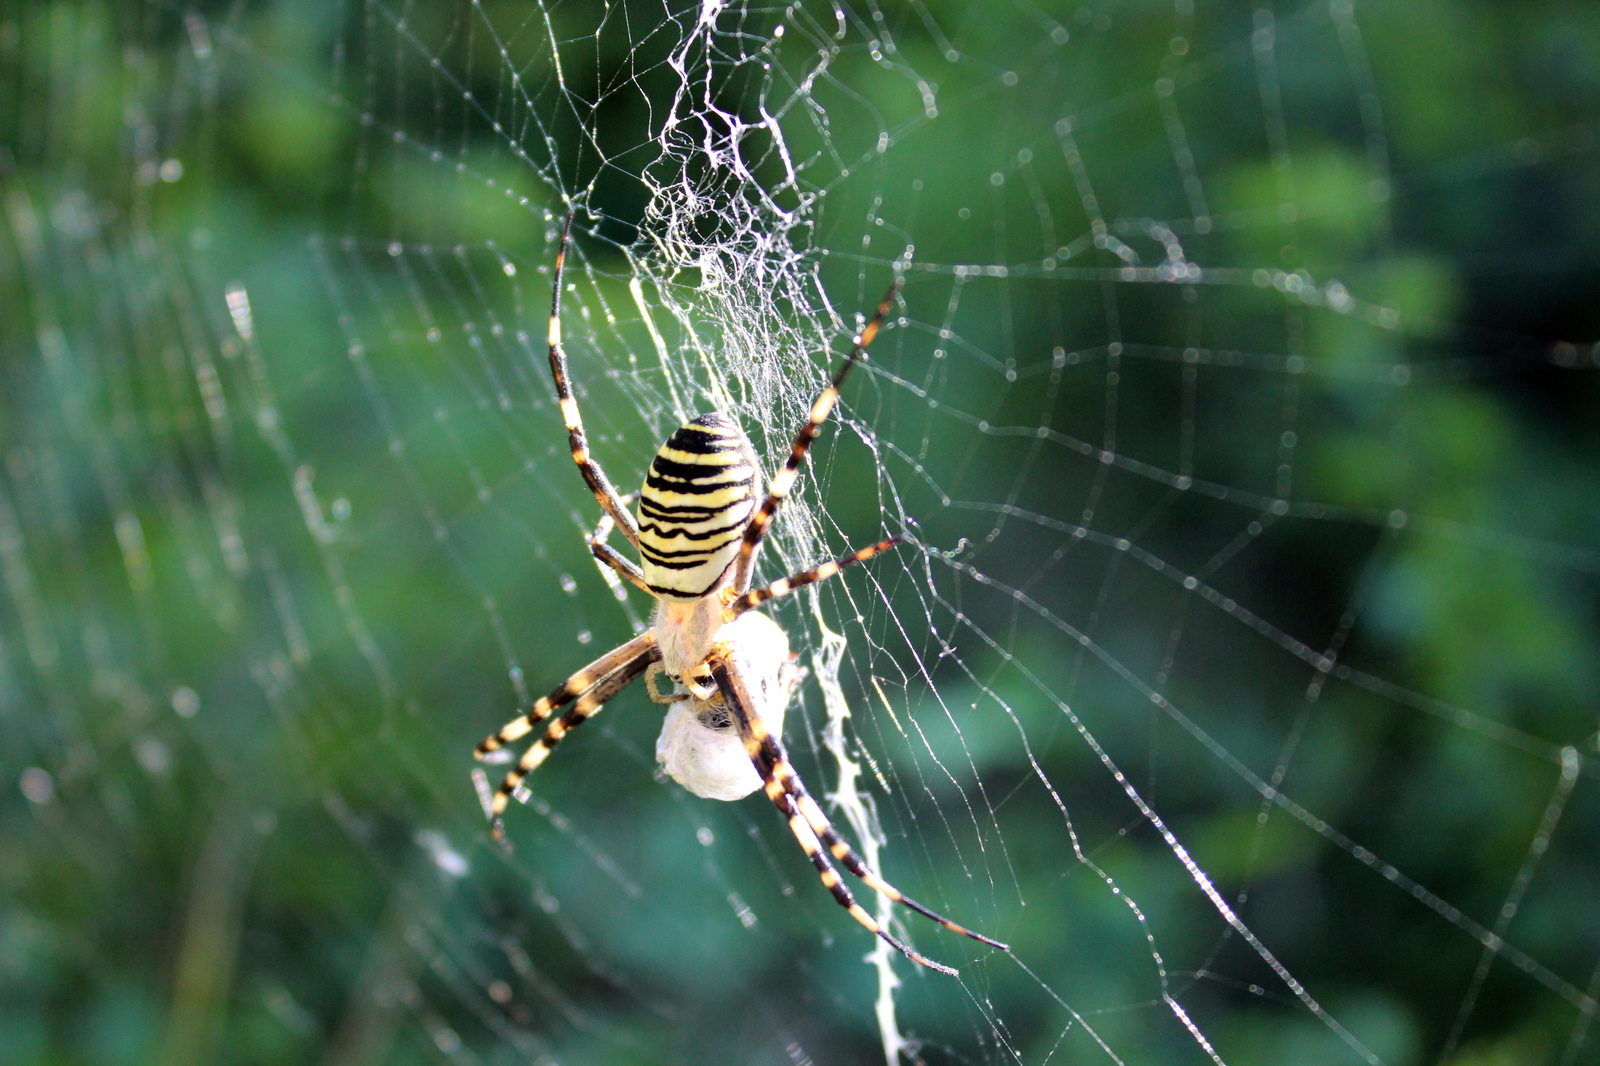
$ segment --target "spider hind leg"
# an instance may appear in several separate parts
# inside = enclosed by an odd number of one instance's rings
[[[550,317],[548,323],[548,362],[556,388],[559,409],[569,436],[570,454],[587,486],[605,513],[611,517],[627,540],[636,546],[638,542],[637,523],[626,507],[621,496],[590,451],[580,410],[573,392],[563,342],[561,322],[561,299],[566,259],[575,213],[575,208],[567,213],[553,270],[554,276]]]
[[[856,338],[850,352],[813,404],[807,420],[800,428],[791,446],[791,452],[784,465],[771,481],[766,499],[752,514],[744,530],[734,571],[734,586],[741,592],[748,588],[752,577],[755,558],[772,520],[797,479],[800,466],[838,399],[841,384],[851,369],[864,358],[894,302],[901,286],[901,279],[898,275],[880,301],[867,325]]]

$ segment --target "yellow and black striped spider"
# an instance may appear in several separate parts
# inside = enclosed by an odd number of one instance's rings
[[[493,795],[488,811],[494,836],[503,840],[502,815],[526,778],[564,737],[642,674],[652,700],[671,705],[656,750],[670,776],[700,796],[733,801],[764,787],[834,898],[862,925],[912,960],[945,973],[956,971],[928,959],[894,937],[860,906],[835,869],[830,855],[871,889],[957,932],[1004,951],[1008,946],[960,926],[905,896],[874,873],[829,822],[788,760],[780,739],[782,720],[798,675],[782,628],[751,608],[832,576],[848,565],[867,560],[899,543],[895,536],[759,589],[749,588],[757,552],[775,513],[796,480],[799,467],[837,399],[840,383],[869,347],[896,297],[898,282],[889,290],[830,382],[815,401],[764,501],[757,507],[760,479],[755,453],[741,428],[721,413],[702,414],[679,427],[657,452],[639,494],[637,521],[590,452],[561,342],[560,299],[572,218],[569,213],[557,255],[549,330],[549,360],[574,461],[604,513],[587,543],[595,557],[657,600],[652,627],[579,670],[534,706],[476,747],[479,760],[528,734],[565,704],[577,701],[530,746]],[[641,565],[635,565],[606,544],[613,527],[640,551]],[[665,673],[675,691],[662,695],[655,681]]]

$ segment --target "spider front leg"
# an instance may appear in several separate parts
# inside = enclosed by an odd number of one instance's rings
[[[890,934],[858,902],[839,876],[828,855],[840,862],[874,891],[921,914],[951,930],[1001,950],[1010,950],[1005,944],[965,928],[908,897],[873,872],[832,826],[810,795],[788,759],[779,740],[768,731],[759,714],[750,711],[754,704],[744,679],[726,649],[720,649],[708,661],[709,668],[742,739],[749,758],[764,781],[767,795],[787,820],[791,830],[829,892],[860,924],[916,963],[953,975],[958,971],[923,956]]]
[[[642,674],[658,655],[657,649],[650,643],[630,659],[584,691],[572,708],[558,720],[550,724],[541,738],[528,748],[513,770],[509,772],[491,799],[489,813],[492,836],[498,841],[505,842],[501,816],[528,775],[538,768],[565,736],[600,711],[605,703]]]
[[[706,665],[701,663],[688,670],[687,699],[675,701],[666,712],[655,748],[661,771],[697,797],[736,802],[762,788],[763,778],[749,757],[740,733]],[[756,702],[749,709],[769,731],[780,734],[799,671],[782,628],[762,613],[749,612],[722,626],[717,638],[739,665],[748,695]]]
[[[578,706],[547,729],[544,737],[530,748],[502,784],[491,802],[490,818],[497,840],[501,837],[499,822],[510,797],[529,773],[539,765],[566,732],[597,712],[606,700],[634,679],[659,657],[654,630],[648,631],[612,650],[579,670],[549,694],[537,701],[531,709],[479,743],[473,757],[481,760],[528,734],[560,707],[578,698]]]

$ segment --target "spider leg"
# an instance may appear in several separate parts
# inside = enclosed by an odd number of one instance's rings
[[[644,674],[646,689],[652,701],[659,704],[670,704],[693,698],[690,693],[672,693],[664,694],[658,689],[657,678],[666,671],[658,661],[650,663]]]
[[[750,590],[732,601],[725,610],[725,620],[730,621],[748,610],[768,601],[784,596],[798,589],[833,577],[844,567],[867,560],[906,541],[904,537],[894,536],[817,566],[812,569],[777,581],[762,588]]]
[[[537,769],[565,736],[599,711],[605,703],[644,672],[658,654],[653,646],[641,652],[588,689],[561,718],[550,724],[543,736],[525,752],[514,769],[509,772],[493,796],[490,813],[491,831],[496,840],[504,842],[502,816],[511,799],[527,776]]]
[[[648,594],[652,594],[641,570],[637,565],[611,548],[606,542],[615,525],[614,519],[609,512],[605,512],[587,539],[587,544],[595,558],[617,572],[620,576]],[[639,494],[631,493],[620,500],[624,506]]]
[[[571,455],[588,487],[606,514],[614,521],[628,541],[638,546],[637,524],[597,461],[591,456],[577,402],[573,394],[562,339],[560,309],[565,260],[575,210],[569,210],[563,230],[554,269],[555,276],[548,329],[549,363],[556,387],[561,413],[569,435]]]
[[[654,630],[651,629],[607,653],[579,670],[549,694],[537,701],[527,713],[513,720],[496,733],[487,738],[475,748],[474,757],[479,759],[526,735],[554,711],[608,678],[642,653],[657,654]]]
[[[963,927],[915,901],[875,874],[834,828],[811,797],[787,758],[780,741],[769,733],[759,718],[749,712],[753,704],[741,675],[731,661],[714,652],[708,663],[721,695],[739,729],[748,754],[764,780],[767,796],[785,817],[796,838],[836,901],[847,910],[859,923],[912,960],[939,971],[954,974],[955,970],[926,958],[892,936],[856,902],[852,893],[842,882],[829,859],[829,854],[876,892],[935,921],[950,930],[1005,951],[1009,946]]]
[[[773,517],[795,482],[801,464],[838,398],[840,385],[847,374],[865,355],[893,303],[901,283],[898,276],[877,306],[872,318],[856,339],[851,351],[814,403],[807,421],[800,429],[792,445],[790,456],[770,484],[768,497],[751,516],[745,530],[734,572],[734,587],[741,591],[748,589],[757,552]]]
[[[777,748],[778,758],[771,763],[768,769],[772,779],[788,790],[796,807],[820,842],[827,846],[833,857],[875,891],[942,925],[952,931],[1001,950],[1009,951],[1009,945],[955,923],[905,895],[874,873],[834,828],[806,789],[798,774],[783,756],[782,748]]]

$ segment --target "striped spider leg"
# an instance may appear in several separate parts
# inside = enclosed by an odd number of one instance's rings
[[[1005,950],[1005,945],[956,924],[908,898],[874,873],[832,827],[791,766],[779,741],[785,710],[800,675],[782,628],[752,608],[833,575],[899,544],[893,537],[758,589],[749,588],[759,548],[821,427],[835,406],[844,377],[863,358],[897,297],[897,279],[812,407],[762,502],[755,450],[739,426],[720,412],[701,415],[682,424],[657,451],[639,493],[621,496],[591,454],[561,341],[560,300],[573,216],[568,214],[556,258],[549,330],[549,362],[573,460],[603,513],[587,542],[596,559],[657,600],[649,629],[584,667],[474,750],[480,760],[533,732],[563,706],[574,704],[529,747],[490,799],[487,812],[495,838],[502,839],[501,816],[526,779],[565,736],[641,675],[651,699],[669,706],[656,752],[670,777],[702,797],[735,801],[764,787],[835,899],[866,928],[917,963],[953,973],[894,938],[858,904],[830,862],[830,855],[871,889],[961,934]],[[611,548],[606,539],[616,529],[640,552],[638,565]],[[664,694],[656,682],[665,674],[674,690]],[[637,519],[627,508],[636,495]]]
[[[1009,946],[958,924],[910,898],[877,875],[835,829],[810,794],[790,762],[779,738],[769,730],[745,677],[749,667],[736,640],[718,645],[707,663],[746,755],[759,772],[768,798],[777,807],[830,893],[860,924],[913,961],[952,976],[958,971],[924,956],[889,933],[856,900],[830,861],[830,855],[872,890],[936,922],[947,929],[1001,950],[1009,950]]]
[[[530,746],[491,798],[489,815],[492,834],[497,841],[504,842],[502,818],[511,798],[517,793],[525,778],[537,768],[566,734],[599,711],[608,700],[659,661],[653,630],[648,630],[577,671],[550,694],[538,700],[530,710],[478,744],[473,757],[482,760],[533,731],[555,711],[576,699],[575,705],[563,717],[550,724],[540,739]]]

